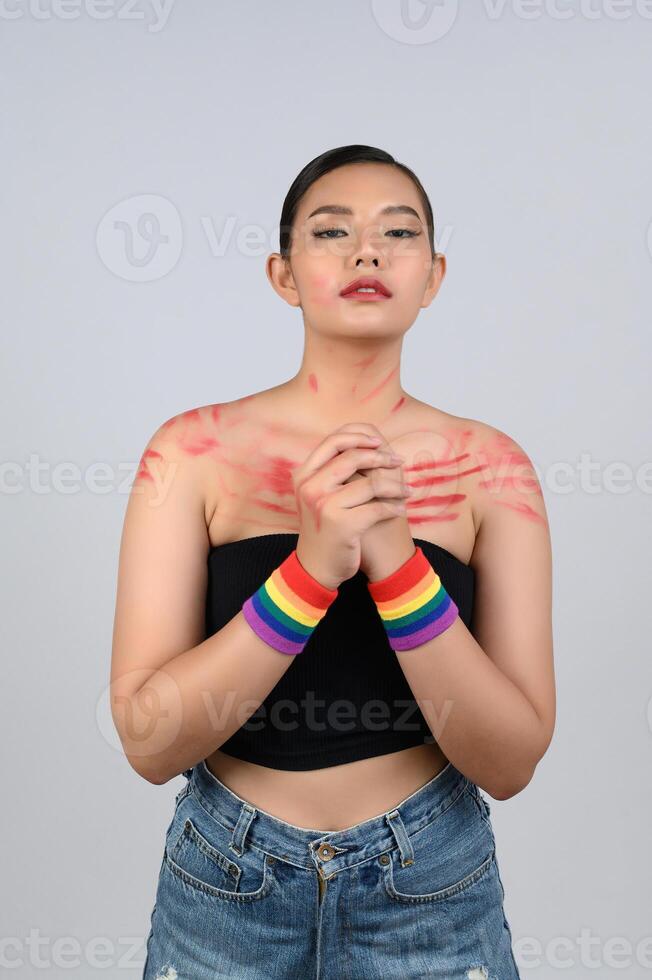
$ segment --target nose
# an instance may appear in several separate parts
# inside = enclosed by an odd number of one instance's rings
[[[382,252],[374,240],[373,236],[369,236],[365,241],[361,243],[359,247],[353,254],[354,264],[356,268],[361,264],[369,263],[376,268],[380,266],[382,259]]]
[[[382,246],[382,242],[379,239],[379,230],[375,228],[369,228],[357,241],[349,256],[349,260],[356,269],[361,265],[370,264],[374,269],[383,268],[385,264],[385,257]]]

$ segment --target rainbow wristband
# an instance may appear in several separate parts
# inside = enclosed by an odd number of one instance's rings
[[[245,619],[254,632],[273,648],[283,653],[293,655],[302,652],[312,633],[338,594],[338,589],[332,590],[324,586],[310,575],[299,562],[295,549],[272,573],[259,589],[243,603],[242,610]]]
[[[367,587],[376,605],[386,631],[391,648],[395,650],[406,650],[421,645],[449,628],[459,614],[459,609],[444,588],[439,577],[435,572],[419,546],[415,546],[415,553],[391,575],[375,582],[368,582]]]

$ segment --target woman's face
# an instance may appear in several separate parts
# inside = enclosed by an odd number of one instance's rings
[[[420,308],[428,306],[436,293],[445,273],[445,259],[440,255],[433,261],[429,243],[426,218],[417,189],[409,177],[389,164],[361,163],[340,167],[316,181],[302,199],[294,222],[289,271],[285,282],[289,291],[282,293],[289,302],[301,306],[306,322],[318,332],[370,336],[401,336],[416,319]],[[340,292],[359,276],[378,279],[392,293],[389,297],[370,300],[353,296],[343,297]],[[335,207],[337,212],[320,210]]]

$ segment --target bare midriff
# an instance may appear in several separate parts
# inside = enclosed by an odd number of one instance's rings
[[[215,776],[237,795],[257,808],[298,827],[323,831],[342,830],[389,810],[431,779],[446,766],[448,761],[436,743],[429,743],[392,753],[325,768],[303,771],[288,771],[269,768],[231,757],[218,750],[206,758],[206,765]]]

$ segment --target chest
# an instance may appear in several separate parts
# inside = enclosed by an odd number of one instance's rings
[[[323,437],[315,435],[298,436],[282,432],[271,433],[250,426],[222,441],[219,454],[214,458],[206,492],[208,503],[208,532],[212,547],[260,534],[284,531],[299,533],[300,523],[295,494],[295,472]],[[463,445],[444,438],[434,430],[423,429],[399,434],[390,440],[392,448],[405,458],[403,473],[413,492],[407,503],[407,519],[412,535],[440,545],[467,564],[474,549],[477,523],[474,510],[474,499],[477,474]]]

